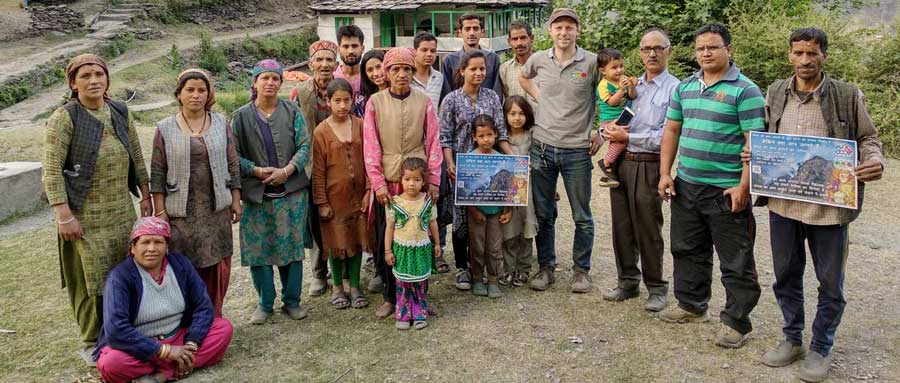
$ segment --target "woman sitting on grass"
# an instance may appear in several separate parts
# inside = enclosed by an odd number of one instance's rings
[[[214,318],[214,309],[205,287],[196,270],[186,257],[169,251],[170,227],[165,220],[155,217],[143,217],[135,222],[131,235],[130,256],[114,268],[109,275],[104,291],[103,314],[104,321],[94,357],[103,380],[110,383],[137,381],[145,383],[162,382],[185,377],[195,369],[215,364],[221,360],[232,339],[233,327],[225,318]]]

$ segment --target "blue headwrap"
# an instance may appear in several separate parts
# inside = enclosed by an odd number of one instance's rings
[[[283,79],[283,66],[277,61],[273,59],[267,59],[258,62],[253,68],[251,73],[253,82],[255,83],[255,81],[260,74],[269,72],[273,73],[277,73],[279,77]],[[257,92],[255,86],[251,85],[251,100],[255,100],[257,97]]]

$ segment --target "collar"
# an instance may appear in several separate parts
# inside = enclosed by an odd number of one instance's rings
[[[573,62],[577,61],[581,61],[584,60],[585,56],[585,50],[579,46],[576,45],[576,51],[573,60]],[[556,59],[556,58],[553,53],[555,48],[551,47],[547,50],[548,53],[548,57],[552,59]]]
[[[512,61],[521,66],[525,64],[526,63],[519,63],[518,60],[518,56],[514,55],[511,61]],[[534,54],[533,50],[529,56],[529,57]],[[526,61],[527,63],[527,58]]]
[[[396,99],[400,100],[404,100],[410,96],[412,91],[412,89],[403,94],[399,94],[399,95],[394,93],[388,88],[387,90],[390,96]]]
[[[728,81],[730,82],[738,80],[740,73],[740,69],[730,59],[729,64],[729,68],[725,75],[717,82],[723,82]],[[695,72],[692,76],[699,81],[702,81],[702,69]],[[716,84],[706,84],[706,87],[708,87]]]
[[[465,49],[465,45],[464,43],[462,48],[458,51],[457,51],[460,56],[465,54],[466,53]],[[489,51],[480,46],[480,43],[477,49],[480,50],[484,51],[486,55],[488,52]]]
[[[646,70],[638,79],[638,84],[642,84],[653,83],[658,86],[662,86],[662,79],[667,78],[665,77],[671,76],[667,68],[653,79],[648,81],[646,78],[647,74]]]
[[[830,78],[823,70],[822,75],[822,80],[815,90],[812,93],[812,97],[817,100],[820,98],[824,90],[824,86],[826,82],[830,81]],[[795,83],[796,75],[792,75],[788,80],[788,85],[785,89],[786,94],[793,94],[794,96],[799,97],[795,89]]]
[[[442,74],[436,70],[432,67],[429,67],[430,70],[428,83],[430,84],[432,80],[434,80],[438,77],[442,77]],[[414,75],[412,81],[416,84],[423,87],[423,88],[428,84],[424,84],[419,81]]]

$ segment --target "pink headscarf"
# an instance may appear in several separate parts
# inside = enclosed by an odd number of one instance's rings
[[[131,236],[130,235],[132,241],[146,235],[158,235],[166,238],[170,238],[170,226],[168,222],[162,218],[149,216],[151,217],[142,217],[137,219],[134,224],[132,229]]]
[[[404,47],[396,47],[391,49],[385,54],[383,62],[383,70],[386,77],[388,76],[388,72],[390,67],[398,64],[407,65],[415,69],[415,51],[410,48]]]

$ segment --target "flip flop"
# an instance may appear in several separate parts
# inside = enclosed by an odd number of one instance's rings
[[[352,300],[351,307],[357,309],[361,309],[367,307],[370,303],[368,299],[365,295],[359,293],[355,295],[351,294],[351,302]]]
[[[334,305],[336,309],[345,309],[349,307],[350,303],[347,298],[345,294],[341,293],[334,293],[331,297],[330,302]]]

